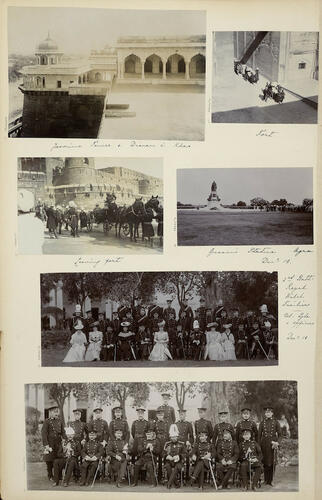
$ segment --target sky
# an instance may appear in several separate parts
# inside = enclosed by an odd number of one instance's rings
[[[173,36],[200,35],[206,33],[206,16],[204,11],[187,11],[125,10],[84,8],[8,7],[8,44],[9,54],[16,53],[24,55],[34,55],[36,45],[45,39],[49,29],[51,38],[57,42],[61,50],[67,54],[80,54],[89,53],[91,49],[101,49],[106,45],[113,45],[119,36]]]
[[[153,176],[159,178],[163,179],[163,162],[162,158],[117,158],[119,157],[111,158],[105,158],[95,158],[95,168],[99,169],[109,167],[123,167],[138,171],[147,175]]]
[[[259,196],[269,201],[276,199],[285,198],[290,202],[295,204],[302,203],[303,198],[313,198],[313,185],[312,168],[232,168],[206,169],[178,169],[177,174],[177,200],[182,203],[205,204],[210,193],[212,181],[216,181],[217,185],[217,194],[221,199],[221,204],[231,204],[240,201],[244,201],[247,203],[253,198]]]

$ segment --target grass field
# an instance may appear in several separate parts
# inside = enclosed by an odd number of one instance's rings
[[[313,243],[313,213],[270,212],[244,213],[196,212],[198,211],[178,211],[178,245],[199,246],[242,245],[300,245]]]

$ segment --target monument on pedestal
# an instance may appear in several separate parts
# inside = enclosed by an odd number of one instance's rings
[[[211,186],[211,191],[209,196],[207,199],[208,203],[207,204],[207,209],[210,210],[222,210],[222,207],[220,203],[220,199],[217,193],[217,185],[215,181],[214,180]]]

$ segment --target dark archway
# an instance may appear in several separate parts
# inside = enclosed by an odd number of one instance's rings
[[[154,75],[158,75],[163,72],[163,61],[162,63],[161,57],[156,54],[151,54],[153,55],[148,56],[145,62],[144,67],[144,72],[146,73],[150,73]]]
[[[191,59],[190,66],[190,76],[204,76],[206,71],[206,61],[205,56],[201,54],[197,54]]]
[[[125,73],[128,74],[140,74],[142,65],[140,58],[134,54],[131,54],[125,58],[124,67]]]

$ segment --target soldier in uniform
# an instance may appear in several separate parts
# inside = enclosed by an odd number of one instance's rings
[[[186,299],[183,299],[183,300],[180,307],[178,324],[180,324],[182,328],[184,344],[187,352],[188,348],[190,333],[192,329],[193,321],[193,312]]]
[[[133,318],[135,323],[136,323],[139,316],[142,308],[144,309],[142,306],[142,301],[141,297],[136,297],[135,300],[135,304],[133,308],[132,309],[132,316]]]
[[[206,331],[206,327],[208,323],[207,318],[207,309],[205,305],[205,300],[202,296],[200,299],[200,304],[199,308],[196,309],[195,313],[195,317],[198,321],[199,323],[199,327],[203,333]]]
[[[112,314],[111,326],[116,337],[118,333],[119,333],[121,325],[121,322],[117,311],[114,311]]]
[[[203,331],[199,328],[199,324],[198,320],[194,320],[193,324],[193,328],[192,332],[190,336],[190,343],[191,359],[195,360],[199,360],[202,356],[202,352],[206,343],[206,337]]]
[[[132,437],[138,441],[138,442],[146,437],[146,433],[149,428],[150,428],[148,420],[144,419],[145,408],[139,406],[136,410],[138,418],[134,421],[133,422],[131,428],[131,433]]]
[[[124,321],[124,319],[128,311],[130,311],[131,313],[129,306],[128,308],[127,302],[124,298],[123,300],[122,298],[121,303],[117,310],[118,316],[120,320],[120,321]]]
[[[258,318],[260,327],[263,328],[265,320],[266,321],[270,321],[272,327],[275,327],[276,319],[272,313],[270,313],[266,304],[262,304],[259,308],[259,314]]]
[[[169,426],[168,422],[164,420],[164,414],[163,410],[156,410],[156,420],[151,424],[151,428],[155,433],[157,438],[160,443],[161,450],[163,450],[165,444],[168,439],[169,435]],[[160,458],[158,465],[158,480],[160,481],[162,477],[162,461]]]
[[[63,437],[65,439],[65,433],[64,429],[63,424],[59,416],[59,410],[58,406],[53,406],[48,409],[49,417],[44,421],[41,432],[42,437],[42,441],[44,448],[44,461],[46,462],[48,479],[51,480],[53,479],[53,469],[54,461],[57,456],[57,452],[61,445]]]
[[[134,331],[135,327],[135,322],[132,313],[130,309],[128,309],[125,315],[124,320],[130,324],[129,326],[129,330]]]
[[[236,339],[238,327],[241,321],[239,309],[237,308],[233,308],[232,310],[231,319],[232,327],[231,329],[236,341]]]
[[[123,417],[123,411],[122,407],[118,406],[113,409],[112,414],[113,415],[114,413],[114,416],[111,421],[109,426],[110,436],[115,435],[116,430],[122,430],[122,434],[124,441],[125,439],[128,443],[130,437],[130,433],[129,426],[126,419],[124,418]]]
[[[237,328],[235,338],[236,358],[239,359],[249,359],[249,355],[248,338],[245,328],[245,326],[243,322],[239,322]]]
[[[242,439],[239,446],[240,450],[239,462],[240,460],[240,472],[242,487],[245,492],[248,488],[248,476],[250,471],[252,475],[252,478],[250,478],[251,488],[256,491],[258,487],[258,483],[261,475],[262,467],[261,460],[262,462],[262,453],[260,447],[256,441],[251,437],[251,430],[246,428],[242,431]]]
[[[251,439],[257,441],[258,439],[258,433],[257,426],[254,420],[251,420],[251,410],[249,406],[245,405],[241,408],[241,412],[242,418],[239,422],[238,421],[235,428],[236,436],[236,440],[239,446],[242,440],[243,430],[248,429],[251,433]]]
[[[170,313],[168,314],[168,318],[165,323],[165,329],[168,333],[169,343],[169,349],[171,354],[173,358],[177,357],[177,323],[175,317],[175,313]]]
[[[160,316],[158,311],[156,309],[152,314],[149,319],[149,329],[152,335],[159,330],[159,324],[162,320],[162,318]]]
[[[163,455],[167,477],[167,487],[169,490],[173,484],[177,487],[180,487],[180,483],[178,481],[178,474],[180,473],[183,466],[183,461],[185,456],[186,450],[184,443],[178,440],[179,433],[177,428],[175,424],[172,424],[169,431],[170,440],[166,442],[164,446]]]
[[[111,324],[107,325],[106,330],[103,336],[103,339],[101,353],[101,360],[104,361],[113,361],[113,360],[115,356],[115,334],[113,330],[113,328]]]
[[[161,448],[159,440],[157,439],[154,431],[148,428],[145,430],[145,436],[142,438],[135,437],[131,451],[132,457],[136,457],[134,468],[134,481],[132,486],[136,487],[138,483],[139,474],[142,468],[146,468],[148,482],[153,487],[157,486],[158,479],[157,472],[157,468],[161,452]]]
[[[163,318],[166,323],[168,322],[170,315],[174,316],[174,320],[176,317],[176,312],[174,308],[172,306],[171,308],[172,300],[171,298],[168,298],[166,302],[167,302],[167,307],[163,309]]]
[[[80,319],[84,326],[84,329],[87,324],[87,321],[85,317],[82,314],[81,307],[78,303],[75,307],[75,312],[74,312],[69,324],[71,333],[72,332],[74,332],[75,326],[78,322]],[[84,332],[86,335],[85,331]],[[88,335],[87,338],[88,340]]]
[[[136,350],[139,360],[147,360],[150,354],[153,341],[148,326],[147,328],[144,322],[138,324],[135,340],[136,342]]]
[[[265,339],[262,331],[259,326],[259,323],[257,319],[255,319],[252,326],[249,330],[248,337],[248,343],[250,355],[251,359],[258,357],[261,359],[265,357],[265,352],[267,356],[265,349]]]
[[[206,471],[210,470],[211,465],[211,461],[215,458],[215,451],[214,447],[208,439],[208,435],[206,431],[200,431],[198,435],[198,439],[195,444],[192,450],[191,459],[192,463],[194,464],[193,471],[191,475],[191,487],[199,478],[199,487],[203,490],[204,480],[204,475]]]
[[[99,407],[93,408],[93,419],[87,423],[86,428],[87,435],[89,436],[90,432],[95,431],[96,435],[96,439],[101,443],[103,447],[105,447],[109,438],[109,432],[108,423],[102,418],[102,414],[103,410]]]
[[[264,407],[264,419],[260,422],[259,429],[259,436],[258,441],[261,447],[263,456],[264,474],[264,480],[266,484],[272,486],[274,471],[274,466],[276,465],[276,461],[279,444],[279,439],[281,436],[281,428],[278,420],[273,415],[273,408],[271,404]]]
[[[106,332],[106,328],[109,324],[111,322],[107,319],[105,319],[105,316],[103,312],[99,312],[98,315],[98,330],[102,332],[103,334]]]
[[[74,417],[74,421],[71,421],[69,425],[74,431],[74,435],[73,439],[80,444],[83,445],[87,436],[86,435],[86,423],[82,422],[81,419],[81,410],[77,409],[73,410]]]
[[[218,411],[218,414],[220,422],[215,425],[214,428],[212,441],[216,447],[218,445],[219,441],[223,439],[223,435],[225,430],[229,430],[233,440],[234,438],[235,440],[235,431],[233,425],[230,423],[228,421],[229,412],[224,408],[223,408]]]
[[[80,469],[81,471],[80,486],[89,485],[93,479],[100,460],[104,453],[104,450],[102,445],[97,437],[97,433],[93,428],[89,433],[89,439],[85,443],[82,449],[81,454],[83,460]]]
[[[75,440],[75,433],[72,427],[65,428],[66,441],[62,442],[57,452],[57,455],[54,461],[53,468],[54,473],[53,476],[54,482],[53,486],[58,486],[59,482],[63,469],[65,471],[63,479],[63,486],[68,487],[71,476],[73,472],[78,466],[78,459],[81,453],[81,447],[80,442]]]
[[[162,320],[162,312],[163,312],[162,308],[157,305],[156,304],[156,297],[152,297],[151,299],[151,303],[148,307],[148,316],[150,320],[152,319],[154,314],[156,313],[158,314],[159,322],[161,318]]]
[[[199,438],[199,436],[201,432],[206,432],[208,441],[211,442],[213,435],[213,428],[211,423],[209,420],[205,419],[205,416],[207,409],[203,407],[199,407],[201,408],[198,408],[199,418],[200,419],[196,420],[194,426],[195,426],[196,442]]]
[[[124,438],[122,429],[120,428],[115,429],[114,437],[110,439],[107,448],[106,454],[111,460],[111,468],[114,474],[117,474],[117,479],[116,483],[117,487],[121,487],[122,483],[126,476],[127,465],[128,455],[128,440]]]
[[[221,299],[220,298],[217,305],[214,309],[213,314],[212,321],[216,321],[218,324],[220,317],[221,313],[224,309],[223,300]]]
[[[186,411],[187,410],[183,409],[178,410],[179,418],[175,423],[177,427],[179,434],[178,439],[184,443],[186,448],[186,452],[185,454],[184,461],[186,468],[186,477],[190,476],[189,475],[189,454],[191,450],[194,443],[193,427],[191,423],[186,421]]]
[[[162,410],[164,415],[164,420],[168,422],[169,426],[174,423],[175,423],[175,412],[174,408],[169,405],[169,401],[171,397],[170,393],[165,392],[161,394],[163,400],[163,404],[156,409],[158,410]]]
[[[216,449],[217,471],[219,484],[218,489],[224,489],[228,488],[228,484],[230,479],[237,467],[237,462],[239,458],[239,448],[236,441],[233,439],[233,435],[234,431],[230,429],[224,428],[223,435],[222,439],[218,440]]]
[[[139,326],[144,325],[147,330],[149,327],[150,321],[146,313],[146,312],[145,308],[141,306],[135,317],[135,325],[136,333],[139,327]]]

